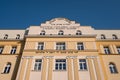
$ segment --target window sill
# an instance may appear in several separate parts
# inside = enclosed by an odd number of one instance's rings
[[[78,70],[81,71],[89,71],[87,70]]]
[[[33,72],[41,72],[41,70],[30,70]]]
[[[54,70],[52,71],[59,72],[63,72],[68,70]]]
[[[117,72],[115,73],[110,73],[114,75],[119,74],[118,72]]]
[[[0,73],[3,74],[10,74],[8,73]]]

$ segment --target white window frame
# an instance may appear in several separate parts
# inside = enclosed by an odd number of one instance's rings
[[[78,51],[79,50],[84,50],[85,48],[84,43],[82,42],[78,42],[76,47]],[[79,43],[83,45],[78,45]],[[80,47],[80,49],[77,48]],[[84,49],[81,48],[82,46],[83,48]]]
[[[5,74],[10,72],[11,67],[11,63],[7,63],[4,68],[3,74],[4,72]]]
[[[55,70],[67,70],[67,60],[65,59],[55,59]],[[56,62],[56,60],[65,60],[65,62]],[[58,65],[58,69],[56,69],[56,63]],[[65,63],[65,68],[63,67],[64,65]],[[60,65],[61,63],[61,67],[60,69]]]
[[[101,34],[101,39],[106,39],[106,36],[103,34]]]
[[[38,42],[37,45],[37,50],[44,50],[44,42]]]
[[[42,68],[42,59],[35,59],[34,62],[34,69],[33,70],[37,71],[41,71]],[[36,62],[36,60],[41,60],[40,62]],[[40,70],[39,68],[40,66]],[[39,64],[40,64],[40,65],[39,66]],[[37,66],[36,67],[36,65],[37,65]]]
[[[120,46],[116,47],[117,49],[118,54],[120,54]]]
[[[117,73],[117,70],[115,64],[111,64],[110,62],[109,66],[110,72],[113,73]]]
[[[117,35],[113,34],[112,37],[113,41],[114,40],[118,39]]]
[[[111,54],[110,48],[107,46],[105,46],[104,49],[104,53],[107,54]]]
[[[86,59],[79,59],[79,69],[81,70],[87,70],[88,70],[88,66],[87,61]],[[80,62],[80,60],[86,60],[84,62]],[[84,64],[86,65],[86,69],[85,69]],[[82,64],[82,69],[81,68],[81,66]],[[80,65],[80,64],[81,64],[81,65]]]
[[[58,35],[64,35],[64,31],[60,30],[58,33]]]
[[[20,39],[20,34],[17,34],[16,37],[16,39]]]
[[[4,47],[5,46],[0,46],[0,54],[2,54]]]
[[[8,34],[5,34],[4,37],[4,39],[8,39]]]
[[[41,31],[40,34],[41,35],[45,35],[46,32],[45,31]]]
[[[64,42],[56,42],[56,50],[66,50],[66,43]],[[58,44],[60,45],[57,45]]]
[[[13,46],[11,49],[10,55],[11,54],[15,54],[17,50],[17,46]]]
[[[76,35],[82,35],[82,32],[78,30],[76,33]]]

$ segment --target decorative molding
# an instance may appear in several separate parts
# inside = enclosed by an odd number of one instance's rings
[[[78,57],[76,56],[68,56],[65,58],[69,58],[74,59]]]
[[[33,58],[33,56],[22,56],[22,59],[26,58],[25,59]]]
[[[47,58],[47,59],[55,57],[53,56],[43,56],[43,58]]]
[[[86,56],[86,59],[91,58],[91,59],[96,58],[98,57],[96,56]]]

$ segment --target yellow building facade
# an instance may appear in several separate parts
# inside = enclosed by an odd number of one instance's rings
[[[0,75],[0,80],[115,80],[113,79],[118,80],[120,79],[120,62],[119,64],[120,56],[120,30],[96,30],[90,26],[82,26],[74,21],[69,20],[65,18],[56,18],[51,20],[44,23],[40,24],[40,26],[31,26],[25,30],[1,30],[0,51],[1,51],[0,60],[1,60],[0,67],[1,74]],[[11,38],[8,37],[11,36]],[[7,35],[7,40],[6,38]]]

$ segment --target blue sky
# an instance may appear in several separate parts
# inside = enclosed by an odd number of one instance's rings
[[[91,26],[95,28],[96,29],[120,29],[120,0],[0,0],[0,29],[25,29],[31,25],[35,25],[39,27],[40,23],[44,22],[53,18],[59,17],[63,17],[67,18],[71,20],[74,20],[84,26],[85,25]]]

